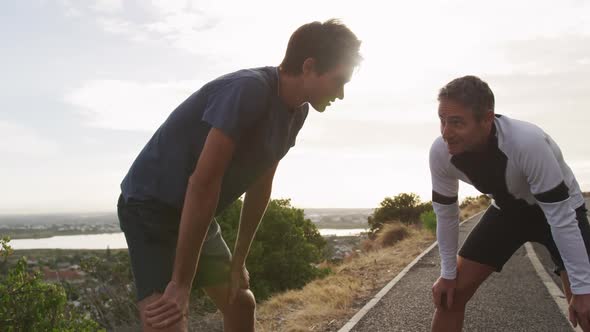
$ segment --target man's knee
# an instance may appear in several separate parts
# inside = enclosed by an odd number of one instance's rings
[[[464,288],[456,288],[454,294],[453,302],[451,307],[446,309],[448,310],[453,311],[464,311],[466,306],[473,294],[475,290]]]
[[[234,302],[230,306],[230,310],[234,311],[235,310],[241,313],[249,312],[254,313],[256,307],[256,303],[254,295],[249,289],[239,289]]]

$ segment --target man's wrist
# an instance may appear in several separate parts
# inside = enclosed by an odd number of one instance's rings
[[[191,288],[191,284],[187,282],[183,282],[182,280],[173,277],[169,284],[170,285],[174,287],[179,291],[189,293]]]

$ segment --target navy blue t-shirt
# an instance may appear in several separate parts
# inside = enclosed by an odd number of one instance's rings
[[[222,76],[206,84],[176,108],[155,133],[136,159],[121,184],[122,193],[125,199],[154,199],[180,209],[183,205],[189,177],[193,172],[209,131],[213,127],[218,128],[230,137],[236,144],[233,157],[224,175],[216,215],[242,195],[255,180],[282,158],[295,143],[295,139],[307,116],[309,107],[307,103],[295,110],[289,110],[279,97],[277,92],[278,78],[278,70],[275,66],[242,70]]]

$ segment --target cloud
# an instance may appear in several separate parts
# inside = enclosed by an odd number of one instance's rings
[[[182,48],[189,51],[194,51],[195,47],[186,47],[195,41],[195,35],[198,42],[203,40],[199,36],[199,31],[211,29],[219,23],[219,19],[213,14],[208,14],[189,1],[162,1],[156,0],[148,2],[140,2],[132,4],[126,4],[121,0],[98,0],[93,3],[81,3],[68,0],[59,0],[66,17],[83,17],[95,22],[104,32],[122,36],[134,42],[166,42],[175,47]],[[199,2],[199,7],[208,6],[206,2]],[[203,51],[202,42],[198,50]]]
[[[117,13],[122,11],[123,9],[123,1],[121,0],[95,0],[95,3],[90,7],[93,9],[98,12],[107,13]]]
[[[558,113],[579,120],[585,119],[590,120],[587,110],[590,106],[590,96],[587,92],[587,88],[590,84],[590,63],[586,63],[587,56],[590,52],[590,35],[582,35],[578,34],[557,37],[508,42],[503,45],[504,63],[509,64],[513,69],[504,73],[491,73],[481,78],[488,81],[496,96],[497,109],[500,113],[508,111],[513,114],[541,117],[555,117]],[[570,127],[576,121],[572,121],[566,125]]]
[[[54,156],[59,150],[58,145],[53,141],[39,134],[33,129],[20,124],[5,122],[0,122],[0,152],[3,156],[30,157],[47,157]]]
[[[167,82],[163,83],[147,83],[131,81],[109,80],[95,80],[84,83],[81,87],[70,92],[63,98],[66,102],[76,107],[80,113],[86,117],[89,125],[104,128],[130,130],[141,130],[154,131],[173,110],[193,92],[202,86],[202,82],[194,81]]]

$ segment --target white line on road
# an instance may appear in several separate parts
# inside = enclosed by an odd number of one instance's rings
[[[531,262],[537,274],[547,289],[549,293],[553,299],[568,322],[569,322],[569,318],[568,305],[565,295],[547,272],[536,254],[531,244],[527,242],[525,245],[527,256]],[[579,326],[575,328],[570,325],[574,331],[582,332],[582,330]]]

